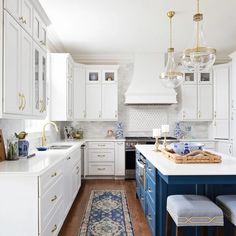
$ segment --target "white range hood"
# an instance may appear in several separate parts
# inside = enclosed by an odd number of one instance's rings
[[[129,87],[125,95],[125,104],[168,104],[172,104],[177,103],[176,96],[177,94],[174,89],[169,89],[164,87],[161,83],[159,76],[162,71],[163,73],[164,67],[165,55],[157,53],[144,53],[135,55],[134,66],[133,78]]]

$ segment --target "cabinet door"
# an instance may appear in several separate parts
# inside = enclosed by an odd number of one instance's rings
[[[43,117],[45,117],[47,112],[47,56],[45,51],[41,50],[41,59],[42,57],[41,64],[42,65],[41,68],[42,68],[41,73],[42,73],[41,78],[41,88],[42,104],[42,108],[41,112]]]
[[[21,28],[13,18],[6,12],[4,12],[4,83],[4,87],[3,91],[4,101],[3,103],[4,107],[4,113],[17,114],[21,113],[21,110],[23,103],[22,95],[20,89],[20,67],[21,55],[20,57],[21,49]],[[9,1],[9,3],[14,4]]]
[[[22,1],[21,10],[23,19],[22,24],[22,25],[27,32],[31,35],[32,35],[33,31],[33,8],[31,2],[28,0],[20,0]]]
[[[85,69],[82,65],[80,66],[76,66],[74,69],[74,87],[73,85],[74,91],[74,119],[77,120],[82,120],[86,118],[85,99],[86,94],[85,93],[86,89],[85,82]]]
[[[197,89],[196,85],[183,85],[182,88],[182,119],[185,120],[196,120],[198,116],[197,115]]]
[[[116,142],[115,145],[115,175],[118,176],[124,176],[125,174],[125,143],[123,142]]]
[[[223,141],[218,141],[217,144],[217,152],[230,156],[232,156],[233,152],[232,147],[232,143],[222,142]]]
[[[73,116],[73,81],[71,77],[68,77],[67,80],[67,118],[68,120],[72,120]]]
[[[118,91],[117,84],[103,84],[102,87],[102,119],[105,120],[117,120],[118,118]]]
[[[22,17],[21,14],[21,0],[4,0],[4,8],[18,21],[20,21],[20,19],[18,18]]]
[[[30,36],[22,29],[21,46],[21,89],[23,98],[23,102],[22,113],[30,115],[31,113],[32,115],[32,89],[33,85],[32,74],[32,40]]]
[[[96,84],[94,85],[90,84],[86,86],[86,117],[87,119],[96,120],[101,119],[102,114],[101,109],[101,86],[100,84]]]
[[[213,89],[212,85],[202,85],[202,84],[198,86],[198,119],[201,120],[212,120],[213,118]]]
[[[231,99],[232,109],[236,109],[236,58],[233,58],[232,65],[231,83]]]
[[[214,127],[212,128],[214,128],[213,133],[214,131],[214,138],[219,139],[229,139],[229,121],[227,120],[215,120],[213,123]]]
[[[214,67],[214,118],[217,120],[228,120],[229,116],[229,69],[228,65],[224,66],[218,66]]]
[[[42,47],[46,48],[47,42],[47,28],[45,24],[41,21],[41,25],[40,30],[41,34],[40,35],[40,43],[42,46]]]

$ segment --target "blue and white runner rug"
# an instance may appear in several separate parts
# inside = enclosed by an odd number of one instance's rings
[[[134,234],[127,203],[126,195],[124,190],[92,190],[91,193],[86,212],[83,221],[81,225],[79,236],[133,236]]]

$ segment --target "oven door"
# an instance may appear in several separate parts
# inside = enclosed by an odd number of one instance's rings
[[[146,183],[145,176],[145,164],[142,160],[138,159],[136,161],[136,174],[139,181],[144,189],[145,189],[145,181]]]

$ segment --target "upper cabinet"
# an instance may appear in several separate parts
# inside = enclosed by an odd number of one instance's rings
[[[32,38],[33,32],[33,12],[39,11],[39,15],[43,13],[45,25],[49,25],[49,21],[41,6],[38,1],[22,0],[5,0],[3,14],[4,19],[3,30],[3,66],[3,92],[1,117],[6,118],[33,118],[37,119],[46,117],[47,94],[46,90],[47,86],[46,67],[46,53],[45,48],[39,46]]]
[[[74,64],[73,60],[69,54],[61,53],[50,53],[50,59],[51,85],[51,120],[58,121],[73,121],[74,95]]]
[[[8,12],[9,14],[13,16],[18,23],[31,35],[32,35],[33,29],[33,7],[30,0],[4,0],[4,7]]]
[[[98,66],[95,65],[91,66],[86,66],[86,120],[94,120],[99,121],[97,120],[108,121],[114,121],[118,120],[118,78],[117,74],[118,66],[114,65],[102,65]]]
[[[230,86],[229,88],[230,74],[230,69],[229,64],[222,64],[224,65],[220,65],[214,66],[214,120],[213,124],[214,128],[214,138],[223,139],[229,139],[229,112],[230,114],[229,105],[230,98],[229,96]]]
[[[231,89],[231,107],[232,109],[236,109],[236,52],[234,52],[234,53],[230,55],[232,59],[231,69],[232,67],[231,76],[231,82],[230,80],[231,86],[230,85]]]
[[[197,121],[211,121],[213,118],[213,91],[212,72],[205,72],[197,73],[185,72],[184,75],[184,82],[181,88],[181,100],[182,104],[181,111],[181,120],[192,121],[190,120]]]

